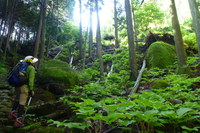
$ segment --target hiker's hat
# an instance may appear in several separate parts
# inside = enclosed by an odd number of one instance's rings
[[[39,60],[38,59],[32,56],[26,56],[24,59],[25,62],[35,63]]]

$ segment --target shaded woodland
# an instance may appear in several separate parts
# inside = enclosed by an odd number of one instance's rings
[[[199,0],[188,0],[187,4],[191,12],[191,18],[187,19],[180,23],[179,19],[181,15],[177,10],[178,3],[174,0],[169,0],[167,10],[163,10],[161,6],[162,2],[155,0],[110,0],[113,15],[107,26],[101,24],[103,18],[101,12],[106,4],[106,0],[0,0],[0,132],[5,133],[51,133],[55,132],[60,133],[175,133],[179,132],[184,133],[196,133],[200,131],[200,59],[200,23]],[[25,126],[21,128],[12,127],[14,120],[8,119],[7,117],[11,110],[14,93],[14,88],[7,83],[6,78],[9,72],[19,61],[29,54],[40,59],[36,67],[35,94],[31,102],[30,106],[26,107],[28,111],[26,115]],[[74,12],[78,8],[79,20],[74,20]],[[85,14],[86,12],[88,23],[85,28]]]

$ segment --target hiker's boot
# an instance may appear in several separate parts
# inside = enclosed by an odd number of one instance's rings
[[[8,116],[9,119],[16,119],[17,117],[17,113],[14,109],[14,111],[11,111],[11,112]]]
[[[24,125],[23,120],[24,122],[23,117],[22,115],[24,114],[24,105],[21,105],[19,104],[17,117],[15,122],[14,125],[16,127],[23,127]]]
[[[23,118],[24,117],[18,117],[20,118],[16,118],[16,120],[14,124],[15,127],[24,127]]]
[[[12,110],[10,114],[8,116],[9,119],[16,119],[17,115],[16,109],[17,110],[19,106],[19,101],[15,101],[13,104]]]

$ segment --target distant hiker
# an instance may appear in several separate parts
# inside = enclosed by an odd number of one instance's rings
[[[26,78],[26,82],[22,81],[24,82],[20,84],[15,86],[15,92],[16,96],[13,105],[12,110],[8,117],[11,118],[16,118],[16,120],[14,124],[14,126],[21,127],[25,126],[24,125],[23,121],[24,107],[26,105],[29,95],[31,98],[34,94],[34,88],[35,70],[34,65],[38,60],[39,59],[32,57],[34,56],[27,56],[24,58],[25,59],[20,61],[22,65],[22,68],[19,69],[23,69],[26,71],[20,73],[19,75],[21,75],[21,73],[23,73],[25,78]],[[13,83],[14,82],[18,81],[15,79],[11,79],[12,83],[13,84],[19,84],[17,83]],[[12,77],[14,75],[13,73]],[[15,78],[15,76],[13,77]]]

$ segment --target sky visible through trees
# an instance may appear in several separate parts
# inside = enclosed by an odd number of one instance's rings
[[[102,7],[102,9],[100,11],[100,22],[101,26],[109,26],[113,24],[113,8],[114,10],[113,4],[113,0],[104,0],[104,5],[100,7]],[[176,0],[177,11],[179,15],[179,19],[180,23],[183,23],[185,19],[191,18],[191,16],[188,1],[186,0]],[[87,8],[83,7],[83,18],[82,16],[83,22],[83,28],[86,29],[88,25],[89,19],[89,11]],[[169,6],[170,2],[166,0],[156,0],[159,4],[162,10],[166,11],[167,14],[169,14]],[[77,0],[76,1],[74,13],[74,21],[76,25],[79,25],[79,5],[79,1]],[[93,27],[95,31],[96,25],[96,15],[94,12],[93,17]],[[124,7],[124,0],[119,0],[120,4],[122,4]],[[151,0],[147,0],[145,1],[149,1]]]

